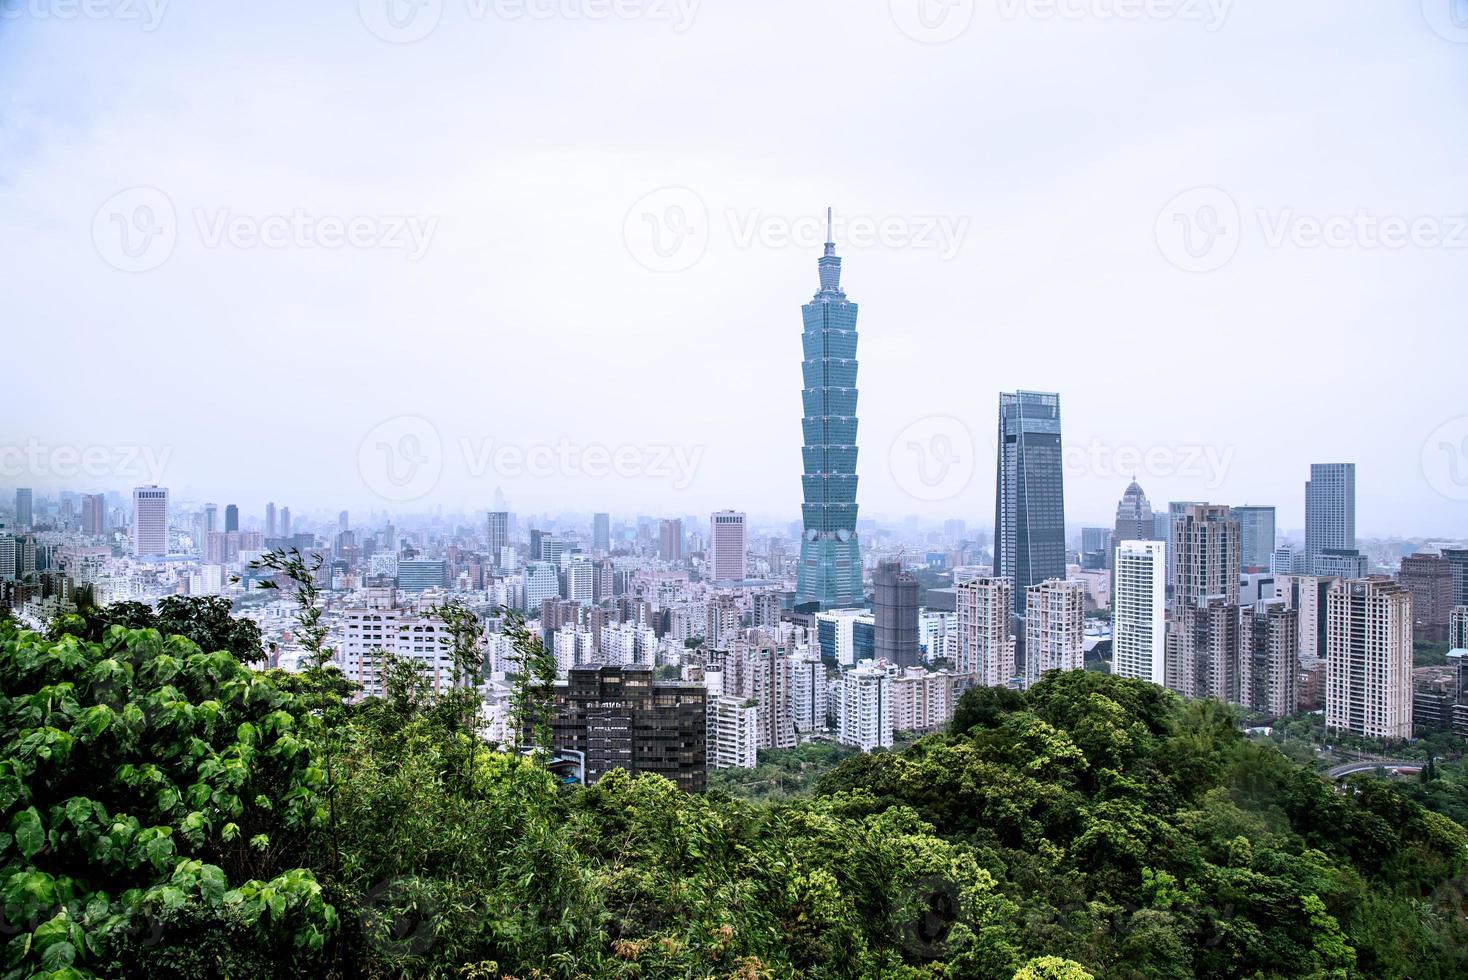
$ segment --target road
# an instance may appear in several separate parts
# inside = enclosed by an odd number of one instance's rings
[[[1421,769],[1423,762],[1415,760],[1406,760],[1376,759],[1374,760],[1362,760],[1339,765],[1328,770],[1328,774],[1332,779],[1337,780],[1356,773],[1372,771],[1378,768],[1384,768],[1388,769],[1401,768]]]

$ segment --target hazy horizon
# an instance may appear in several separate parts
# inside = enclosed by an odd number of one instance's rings
[[[1164,0],[1134,19],[1109,2],[810,3],[629,0],[622,5],[465,0],[195,10],[160,0],[86,8],[24,0],[0,15],[0,212],[11,401],[0,436],[0,486],[116,491],[157,478],[176,498],[330,511],[485,510],[499,486],[517,513],[705,514],[720,507],[797,519],[800,499],[800,307],[813,293],[829,205],[848,296],[859,305],[860,515],[992,523],[997,394],[1023,388],[1061,393],[1068,525],[1106,525],[1133,474],[1151,499],[1276,505],[1281,530],[1301,527],[1310,463],[1356,462],[1359,535],[1468,538],[1468,403],[1461,380],[1468,253],[1468,22],[1445,0],[1401,4]]]

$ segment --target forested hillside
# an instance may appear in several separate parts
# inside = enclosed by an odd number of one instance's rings
[[[437,701],[406,675],[387,698],[350,706],[331,667],[296,676],[250,670],[228,652],[206,652],[184,636],[73,619],[46,636],[0,622],[0,828],[7,976],[260,977],[840,977],[929,978],[1458,977],[1468,975],[1463,886],[1468,844],[1464,829],[1382,782],[1366,779],[1342,792],[1272,749],[1247,742],[1221,705],[1182,702],[1150,685],[1084,672],[1053,676],[1024,695],[984,689],[965,695],[954,730],[893,753],[847,758],[805,799],[766,803],[678,793],[666,780],[615,775],[588,789],[561,788],[533,758],[490,751],[465,729],[461,700]]]

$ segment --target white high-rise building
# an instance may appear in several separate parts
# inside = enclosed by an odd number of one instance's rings
[[[1001,577],[980,577],[958,584],[955,590],[958,622],[958,645],[957,672],[960,685],[1007,686],[1016,673],[1016,643],[1012,628],[1013,584],[1010,579]]]
[[[540,562],[528,564],[523,570],[525,610],[532,612],[539,609],[545,599],[560,597],[559,578],[556,568],[550,564]]]
[[[712,768],[753,768],[757,765],[759,708],[751,701],[735,696],[711,696],[708,701],[707,765]]]
[[[839,743],[856,746],[866,753],[878,747],[892,748],[893,743],[893,720],[891,697],[891,679],[888,673],[869,662],[844,673],[837,688],[837,739]]]
[[[1468,649],[1468,605],[1453,606],[1450,613],[1449,632],[1449,649]]]
[[[710,577],[716,581],[739,580],[746,578],[746,514],[732,510],[716,511],[711,515],[710,554]]]
[[[931,672],[922,667],[900,668],[892,665],[889,669],[893,727],[894,731],[923,732],[937,731],[947,727],[954,715],[956,685],[954,675],[949,671]]]
[[[1388,579],[1335,580],[1327,594],[1326,659],[1326,729],[1346,731],[1368,738],[1398,741],[1412,737],[1413,701],[1413,632],[1412,593],[1405,587]]]
[[[1161,685],[1165,683],[1165,666],[1166,544],[1161,541],[1123,541],[1117,547],[1115,576],[1113,584],[1113,673],[1119,676],[1137,678]]]
[[[1025,674],[1027,686],[1035,684],[1049,671],[1084,670],[1084,633],[1085,585],[1077,580],[1048,580],[1028,587],[1026,599],[1026,615]]]
[[[1283,601],[1288,609],[1296,610],[1298,626],[1298,656],[1304,664],[1312,663],[1322,657],[1321,638],[1324,633],[1324,596],[1329,587],[1330,580],[1311,575],[1277,576],[1275,585],[1276,597]]]
[[[574,558],[567,569],[567,598],[573,601],[580,602],[589,607],[593,601],[593,586],[595,570],[592,564],[584,558]]]
[[[435,617],[420,614],[412,609],[397,607],[391,590],[368,590],[366,605],[345,609],[342,614],[341,636],[334,657],[347,679],[362,685],[361,697],[382,696],[380,669],[384,653],[419,663],[423,669],[423,676],[435,691],[447,690],[454,683],[449,637],[442,623]]]
[[[149,485],[135,488],[133,492],[133,534],[134,554],[141,556],[159,556],[168,554],[169,507],[169,493],[167,488]]]
[[[825,665],[819,655],[801,649],[792,657],[791,680],[791,711],[795,728],[798,733],[807,733],[827,728],[828,698],[828,688]]]

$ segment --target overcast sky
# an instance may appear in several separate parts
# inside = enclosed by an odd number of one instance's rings
[[[488,507],[498,485],[517,512],[703,513],[721,506],[794,519],[800,498],[800,305],[811,297],[829,204],[850,298],[860,304],[860,502],[864,516],[992,519],[996,394],[1017,388],[1060,391],[1068,455],[1067,508],[1071,523],[1108,522],[1133,470],[1151,498],[1278,504],[1281,527],[1300,527],[1309,462],[1357,461],[1360,533],[1468,536],[1468,3],[1463,0],[992,0],[517,0],[384,0],[211,4],[134,0],[0,0],[0,312],[6,355],[0,484],[125,488],[156,472],[178,497],[296,508]]]

